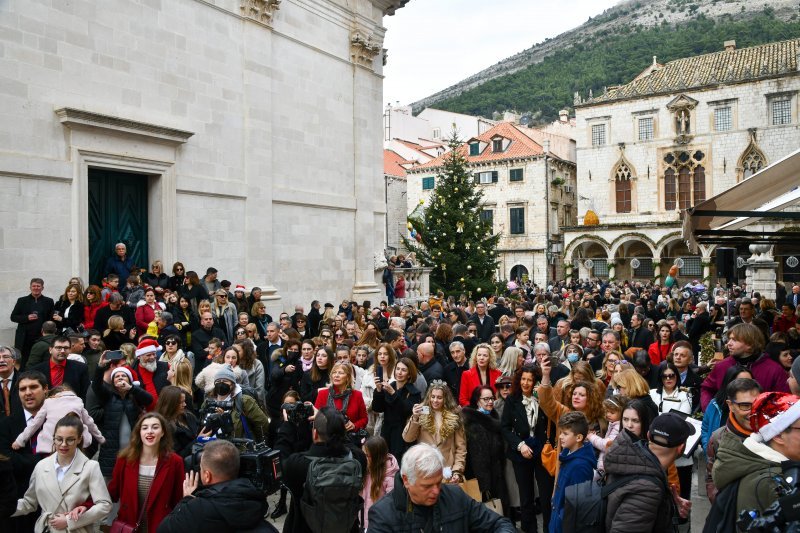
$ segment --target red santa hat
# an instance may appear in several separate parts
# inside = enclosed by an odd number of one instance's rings
[[[120,366],[112,370],[110,376],[112,383],[116,373],[121,373],[125,374],[128,378],[131,385],[139,385],[140,383],[134,380],[131,370],[124,366]]]
[[[233,292],[241,292],[245,293],[247,292],[245,286],[241,284],[236,284],[238,285],[235,285]]]
[[[794,422],[800,419],[800,397],[785,392],[766,392],[759,395],[753,405],[750,420],[751,428],[762,442],[768,442],[791,426]]]
[[[144,338],[139,343],[135,352],[136,357],[151,353],[156,353],[160,347],[158,344],[157,340],[150,338]]]

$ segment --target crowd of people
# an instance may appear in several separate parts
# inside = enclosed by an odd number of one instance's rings
[[[319,303],[270,316],[259,291],[217,279],[217,269],[208,268],[203,278],[176,262],[169,277],[157,260],[149,271],[134,268],[121,248],[110,262],[101,288],[73,277],[57,301],[44,296],[44,281],[35,277],[10,314],[18,328],[14,346],[0,346],[0,530],[5,531],[92,531],[126,524],[140,531],[209,531],[270,530],[269,522],[286,514],[284,531],[394,530],[497,531],[560,531],[577,520],[571,487],[589,482],[608,485],[605,521],[608,531],[686,531],[691,511],[693,470],[705,473],[704,489],[716,517],[735,507],[763,512],[776,500],[782,461],[800,459],[798,383],[800,338],[792,297],[800,297],[798,286],[780,304],[742,290],[683,291],[651,284],[580,281],[540,287],[525,282],[507,293],[473,301],[462,295],[435,294],[425,301]],[[239,449],[229,441],[243,438],[281,451],[284,480],[278,503],[268,512],[265,495],[239,475]],[[198,472],[185,468],[200,446],[203,451]],[[335,492],[316,483],[327,476],[342,483]],[[349,494],[358,499],[356,507],[341,499]]]

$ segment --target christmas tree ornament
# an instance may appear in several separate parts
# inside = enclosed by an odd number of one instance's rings
[[[472,266],[471,265],[467,265],[467,270],[471,270],[472,268]]]
[[[410,230],[414,229],[413,228],[413,225],[410,223],[412,222],[408,222],[407,224],[407,228]]]
[[[451,241],[450,245],[450,249],[453,250],[455,247],[455,243],[452,243]]]
[[[455,187],[454,190],[454,192],[459,192],[459,188],[457,187]]]
[[[468,241],[466,244],[465,242],[465,248],[468,250],[470,250],[471,245]]]
[[[461,283],[464,283],[465,279],[466,278],[461,277],[460,280]]]
[[[464,228],[464,224],[462,221],[458,221],[456,225],[457,231],[456,229],[457,233],[463,233]]]
[[[479,293],[481,292],[481,287],[479,287],[475,290]]]

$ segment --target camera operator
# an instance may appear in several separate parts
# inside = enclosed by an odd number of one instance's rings
[[[300,504],[312,458],[326,457],[344,459],[351,455],[360,464],[362,473],[367,471],[366,457],[361,450],[351,445],[346,433],[344,416],[334,408],[326,406],[314,413],[312,435],[313,443],[308,451],[294,453],[298,445],[297,437],[298,431],[293,423],[285,421],[279,427],[275,445],[276,449],[280,450],[283,458],[283,482],[292,493],[292,498],[289,513],[284,523],[284,533],[312,533],[307,523]],[[357,516],[349,517],[341,516],[342,520],[353,518],[354,523]]]
[[[265,432],[268,426],[268,419],[254,398],[243,393],[241,386],[235,382],[236,377],[230,366],[225,366],[216,373],[214,381],[214,388],[211,394],[207,396],[201,408],[205,425],[209,414],[215,413],[221,415],[229,413],[232,426],[230,435],[223,435],[227,437],[252,439],[257,442],[263,442],[266,436]],[[212,428],[203,427],[200,437],[213,437],[215,432]]]
[[[282,460],[286,459],[290,454],[307,451],[312,443],[312,432],[309,417],[313,417],[314,409],[312,403],[302,404],[299,393],[291,389],[283,395],[281,408],[282,416],[278,418],[277,428],[282,428],[285,446],[291,446],[291,451],[283,450],[288,453],[282,453]],[[270,516],[274,520],[287,513],[286,501],[288,490],[284,484],[280,490],[280,497],[278,502]]]
[[[165,533],[194,531],[196,533],[218,533],[247,530],[253,532],[277,532],[275,528],[263,519],[268,508],[262,493],[247,479],[238,477],[240,465],[239,452],[232,442],[217,440],[208,443],[205,447],[200,463],[200,473],[188,472],[183,485],[183,498],[159,526],[156,533]],[[198,485],[201,481],[203,486],[198,490]]]
[[[743,441],[733,438],[725,439],[720,443],[712,474],[715,486],[720,490],[715,505],[719,503],[722,492],[728,485],[738,480],[739,484],[736,505],[737,510],[755,510],[761,513],[777,500],[777,489],[780,483],[776,477],[781,475],[782,471],[781,463],[785,461],[800,461],[800,426],[796,425],[800,417],[800,397],[781,392],[765,392],[758,396],[752,406],[750,421],[753,433]]]

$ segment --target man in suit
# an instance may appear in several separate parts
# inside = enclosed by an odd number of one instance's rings
[[[800,285],[793,285],[791,290],[791,294],[787,296],[785,301],[792,304],[796,309],[800,303]]]
[[[40,372],[45,376],[49,389],[64,384],[68,385],[85,402],[89,381],[88,369],[87,365],[81,362],[67,359],[71,348],[70,340],[66,337],[61,336],[54,338],[53,345],[49,348],[50,359],[30,369]]]
[[[634,313],[631,317],[631,329],[628,334],[629,340],[629,348],[641,348],[647,350],[654,341],[653,338],[653,333],[647,328],[643,324],[645,317],[640,313]]]
[[[15,347],[21,351],[21,368],[25,368],[32,346],[41,336],[41,330],[44,322],[52,319],[54,304],[52,299],[42,295],[44,284],[42,278],[33,278],[30,283],[30,294],[18,299],[11,314],[11,320],[18,324],[15,336]]]
[[[41,373],[33,371],[27,371],[19,374],[16,386],[16,400],[20,407],[12,412],[11,416],[0,419],[0,453],[10,459],[16,484],[16,499],[22,498],[28,487],[33,470],[38,461],[47,456],[47,453],[37,453],[35,438],[31,439],[26,446],[18,450],[14,450],[11,446],[15,439],[31,422],[42,406],[47,395],[47,380]],[[34,525],[38,516],[37,512],[24,516],[4,519],[0,517],[0,531],[7,533],[28,533],[34,530]]]
[[[569,337],[570,321],[563,319],[558,321],[556,328],[556,335],[550,338],[548,342],[552,354],[555,354],[561,350],[563,346],[569,342]]]
[[[486,304],[480,301],[475,304],[476,314],[471,318],[470,322],[474,323],[477,327],[477,336],[480,340],[480,342],[488,342],[495,329],[495,323],[491,316],[486,313]]]
[[[15,368],[15,363],[19,358],[19,352],[15,348],[8,346],[0,346],[0,419],[1,419],[21,410],[18,391],[18,379],[19,373]]]

